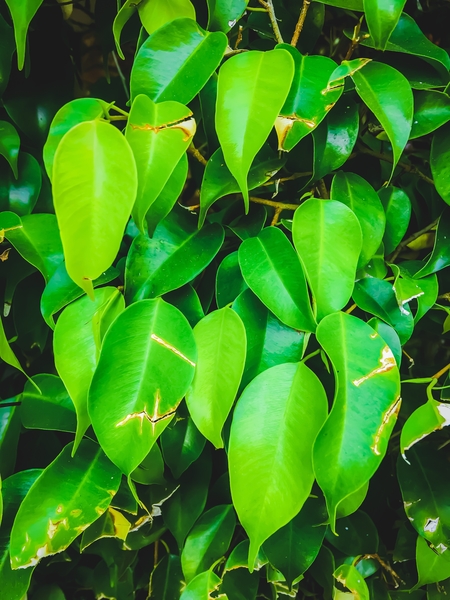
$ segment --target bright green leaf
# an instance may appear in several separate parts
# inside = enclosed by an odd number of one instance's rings
[[[221,581],[219,577],[212,571],[207,571],[198,575],[191,581],[189,583],[183,591],[180,597],[180,600],[211,600],[210,592],[211,592],[217,589]]]
[[[400,443],[400,450],[404,459],[408,462],[408,458],[404,453],[415,444],[423,439],[430,434],[447,426],[450,425],[450,408],[448,404],[436,401],[431,398],[426,403],[415,410],[408,418],[402,429]]]
[[[196,17],[196,12],[191,0],[145,0],[137,4],[137,9],[142,23],[147,32],[151,34],[165,24],[179,18],[189,18],[195,21]]]
[[[17,60],[19,70],[22,70],[25,62],[25,55],[27,32],[31,21],[42,3],[43,0],[22,0],[18,2],[15,0],[6,0],[6,3],[11,13],[14,26],[14,31],[17,50]]]
[[[395,28],[401,15],[406,0],[363,0],[366,21],[368,26],[372,42],[375,48],[385,51],[387,43],[392,32]]]
[[[351,594],[343,594],[337,590],[336,591],[335,600],[342,600],[347,597],[349,598],[354,598],[360,600],[370,600],[369,591],[366,583],[363,577],[353,565],[343,564],[333,573],[334,578],[341,584],[351,592]]]
[[[418,535],[416,549],[416,559],[418,575],[418,582],[414,588],[418,588],[424,585],[442,581],[450,577],[450,553],[437,554],[428,545],[424,539]]]

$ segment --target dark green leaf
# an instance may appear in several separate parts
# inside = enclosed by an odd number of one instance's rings
[[[234,302],[241,292],[247,289],[247,285],[243,279],[238,259],[238,252],[236,251],[226,256],[221,262],[217,271],[216,282],[216,301],[218,308],[222,308],[231,302]]]
[[[150,581],[150,592],[148,597],[155,600],[179,600],[182,588],[183,575],[181,568],[180,557],[172,554],[166,554],[156,566],[152,573]]]
[[[366,20],[370,34],[370,40],[374,47],[381,50],[385,50],[390,36],[397,24],[400,17],[406,0],[378,0],[374,2],[371,0],[364,0],[364,9]]]
[[[449,141],[450,129],[450,125],[448,122],[434,134],[431,148],[430,163],[432,173],[437,191],[446,203],[450,205],[450,168],[449,164],[450,152],[450,145]]]
[[[227,33],[235,24],[237,20],[241,17],[244,12],[249,0],[207,0],[209,17],[207,29],[214,31],[219,30]]]
[[[164,459],[167,464],[170,468],[174,477],[178,479],[182,474],[201,454],[205,445],[205,439],[199,432],[190,416],[186,415],[175,418],[164,431],[161,436],[161,443]]]
[[[411,215],[411,202],[407,194],[402,189],[392,186],[382,188],[377,192],[383,205],[386,215],[386,225],[383,239],[386,255],[391,254],[396,248],[403,238],[408,228]]]
[[[25,55],[27,32],[31,21],[42,3],[43,0],[24,0],[18,3],[13,0],[6,0],[6,3],[11,13],[14,26],[14,31],[17,50],[17,60],[19,70],[22,70],[25,62]]]
[[[42,374],[33,376],[33,380],[41,392],[40,394],[30,382],[26,382],[21,398],[22,405],[20,413],[23,426],[29,429],[37,429],[72,432],[76,432],[76,416],[74,404],[70,398],[66,389],[60,378],[54,375]]]
[[[8,165],[2,165],[0,172],[0,209],[3,211],[12,211],[19,216],[27,215],[31,213],[38,199],[39,194],[41,190],[42,180],[41,170],[38,163],[34,157],[27,153],[21,153],[18,162],[18,173],[14,175]]]
[[[19,155],[20,138],[15,128],[11,123],[4,121],[0,121],[0,155],[4,156],[8,162],[13,172],[15,179],[18,179],[18,168],[17,163]]]
[[[450,120],[450,98],[447,94],[433,90],[415,91],[414,98],[414,111],[413,122],[410,139],[414,139],[428,134],[439,128]]]

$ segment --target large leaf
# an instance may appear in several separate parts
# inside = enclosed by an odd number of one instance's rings
[[[232,505],[220,505],[212,508],[203,514],[197,522],[187,538],[181,556],[181,562],[184,576],[188,584],[196,575],[212,567],[214,562],[225,554],[230,544],[234,532],[236,521],[234,510]]]
[[[362,246],[362,238],[361,229],[358,220],[353,211],[339,201],[311,199],[307,201],[297,209],[294,215],[293,230],[293,240],[303,266],[317,306],[317,320],[321,319],[328,314],[344,307],[350,298],[353,289],[357,264]]]
[[[450,120],[450,97],[445,93],[434,90],[425,90],[415,92],[414,97],[414,111],[413,122],[410,139],[414,139],[430,133],[439,128]]]
[[[372,186],[363,178],[353,173],[346,173],[342,171],[334,176],[332,183],[330,194],[333,199],[342,202],[352,210],[358,218],[361,227],[362,235],[362,248],[358,263],[358,268],[364,267],[375,254],[379,247],[383,238],[385,227],[386,219],[384,210],[379,198]]]
[[[31,213],[38,199],[42,183],[42,177],[40,167],[38,161],[31,155],[24,152],[20,154],[18,162],[18,171],[16,176],[6,164],[0,166],[0,210],[5,211],[12,211],[19,216],[27,215]]]
[[[448,123],[436,131],[434,136],[431,149],[430,162],[431,169],[437,191],[446,203],[450,205],[450,168],[449,164],[450,154],[450,145],[449,141],[450,129],[450,124]]]
[[[251,290],[247,289],[236,299],[232,306],[242,319],[246,330],[247,344],[247,354],[243,378],[242,386],[246,385],[258,374],[273,366],[289,362],[296,363],[302,358],[305,341],[305,334],[289,327],[280,322],[258,299]]]
[[[18,168],[17,163],[19,154],[20,138],[14,126],[10,123],[6,121],[0,121],[0,155],[4,156],[8,162],[13,172],[15,178],[17,179],[18,175]]]
[[[382,50],[386,49],[387,43],[392,32],[396,26],[401,15],[406,0],[364,0],[364,10],[366,19],[370,34],[371,40],[375,48]]]
[[[98,365],[89,390],[88,409],[94,430],[106,454],[128,475],[141,463],[158,437],[171,420],[179,403],[189,387],[194,375],[196,348],[191,328],[183,315],[174,307],[160,299],[137,302],[126,309],[114,322],[105,337]],[[120,377],[116,377],[120,368]],[[122,452],[125,446],[128,452]]]
[[[314,56],[304,56],[295,48],[287,44],[280,44],[276,48],[286,50],[291,54],[295,65],[294,76],[289,93],[277,119],[275,124],[277,132],[279,149],[289,151],[304,137],[313,131],[320,123],[338,100],[343,90],[343,86],[333,87],[328,87],[329,78],[337,66],[333,60],[327,57],[318,55]]]
[[[247,213],[249,203],[247,178],[253,160],[272,130],[280,110],[286,99],[294,73],[294,62],[288,51],[276,49],[268,52],[251,51],[233,56],[220,68],[218,83],[216,121],[216,129],[227,167],[238,183],[243,196]]]
[[[310,493],[314,477],[312,466],[312,447],[316,436],[326,417],[327,403],[325,392],[318,378],[304,363],[278,365],[261,373],[245,389],[235,408],[231,429],[229,448],[229,464],[232,498],[240,521],[250,538],[249,559],[249,568],[252,572],[259,546],[298,513]]]
[[[336,378],[335,398],[331,413],[317,437],[314,449],[314,469],[317,480],[325,495],[331,528],[335,531],[336,513],[339,502],[362,487],[372,476],[386,453],[389,437],[394,426],[400,405],[400,381],[398,368],[393,354],[382,338],[368,325],[359,319],[345,313],[336,313],[328,316],[320,323],[317,332],[317,339],[330,358],[333,365]]]
[[[177,102],[164,102],[156,104],[147,96],[140,94],[134,99],[130,113],[126,130],[126,138],[129,143],[135,157],[138,179],[138,186],[137,195],[132,213],[133,219],[141,232],[145,233],[145,216],[164,188],[170,177],[190,143],[195,131],[196,127],[191,110]]]
[[[353,73],[352,78],[355,84],[358,94],[382,125],[391,143],[393,151],[393,161],[391,177],[409,138],[412,124],[413,112],[413,98],[410,84],[405,77],[394,68],[382,63],[371,61],[364,68]]]
[[[76,432],[76,417],[75,408],[71,399],[60,378],[54,375],[44,374],[38,374],[33,377],[33,381],[40,391],[36,390],[30,382],[26,382],[21,398],[22,403],[20,413],[23,426],[29,429],[37,429],[72,432]]]
[[[108,459],[97,444],[89,440],[83,440],[75,457],[71,458],[72,444],[67,445],[53,462],[44,471],[36,481],[20,506],[11,533],[10,551],[12,569],[21,569],[36,565],[42,558],[62,551],[107,509],[120,484],[121,473]],[[54,490],[59,490],[56,496]]]
[[[137,186],[136,166],[131,149],[122,134],[114,126],[99,120],[79,124],[66,133],[59,144],[54,157],[53,176],[54,203],[63,245],[67,271],[71,278],[93,298],[93,280],[100,276],[111,265],[117,254],[128,219],[136,196]]]
[[[152,34],[141,46],[133,65],[130,82],[132,98],[140,94],[146,94],[155,102],[173,100],[186,104],[190,102],[203,87],[222,60],[227,44],[227,37],[221,32],[209,33],[200,28],[194,20],[186,18],[180,18],[166,24]]]
[[[112,287],[105,287],[96,291],[94,301],[85,296],[66,307],[58,319],[54,332],[53,345],[56,368],[75,406],[77,414],[77,433],[74,447],[75,451],[90,422],[88,411],[88,392],[97,363],[100,350],[98,324],[104,310],[110,308],[108,317],[109,324],[124,308],[124,298],[117,289]]]
[[[216,223],[198,230],[195,221],[184,213],[180,211],[173,211],[157,226],[153,238],[149,238],[141,234],[135,238],[128,254],[125,275],[125,295],[128,302],[146,298],[154,298],[182,286],[191,281],[204,270],[213,259],[222,246],[224,235],[223,227]],[[188,262],[185,256],[189,256]]]
[[[386,214],[386,225],[383,239],[386,255],[388,255],[395,250],[407,231],[411,215],[411,202],[407,194],[402,189],[392,186],[387,187],[383,187],[378,193]]]
[[[245,328],[238,314],[230,308],[224,308],[209,314],[196,325],[193,332],[197,347],[198,355],[197,366],[192,384],[186,395],[186,402],[190,413],[195,424],[201,433],[217,448],[223,448],[223,442],[221,432],[235,399],[243,372],[246,355],[246,335]]]
[[[262,230],[257,237],[249,238],[242,243],[239,249],[239,262],[243,276],[247,284],[266,306],[284,323],[294,329],[311,332],[315,331],[315,323],[310,304],[309,296],[305,278],[298,256],[286,236],[279,228],[269,227]]]
[[[14,26],[14,31],[17,50],[17,60],[19,70],[22,70],[25,62],[25,55],[27,31],[31,21],[42,3],[43,0],[22,0],[19,3],[14,0],[6,0],[6,3],[11,13]]]

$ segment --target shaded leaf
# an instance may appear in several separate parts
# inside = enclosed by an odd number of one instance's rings
[[[120,512],[110,507],[106,511],[83,532],[80,544],[80,552],[82,552],[88,547],[99,539],[110,538],[116,538],[121,540],[125,540],[130,529],[131,525],[130,521]]]
[[[4,211],[12,211],[19,216],[29,215],[35,206],[41,190],[42,180],[41,170],[39,164],[33,156],[24,152],[19,156],[17,173],[17,165],[15,165],[16,173],[12,173],[10,168],[5,165],[0,171],[0,208]]]
[[[156,600],[179,600],[182,588],[183,575],[181,568],[180,557],[173,554],[166,554],[157,564],[151,575],[150,583],[149,598]]]
[[[227,255],[221,262],[217,271],[216,280],[216,301],[218,308],[222,308],[231,302],[234,302],[241,292],[247,289],[247,285],[243,279],[238,259],[238,252],[236,251]]]
[[[44,374],[33,375],[33,380],[41,393],[29,382],[26,383],[21,398],[22,404],[20,414],[23,426],[29,429],[36,429],[60,431],[76,432],[76,415],[74,405],[65,387],[60,378],[54,375]]]
[[[392,186],[381,188],[378,192],[379,197],[386,213],[386,224],[383,239],[386,255],[390,254],[395,250],[407,231],[411,215],[411,202],[408,196],[402,189]]]
[[[171,470],[174,477],[178,479],[182,474],[201,454],[205,445],[205,439],[196,427],[191,417],[185,416],[176,417],[163,432],[161,436],[161,444],[164,460]]]
[[[209,593],[217,589],[221,581],[219,577],[211,570],[199,574],[193,579],[189,583],[183,591],[180,597],[180,600],[209,600],[211,597]]]
[[[244,12],[248,4],[248,0],[207,0],[209,17],[207,29],[214,31],[219,30],[227,33],[236,23]]]
[[[446,123],[450,120],[450,97],[445,93],[434,90],[415,91],[414,98],[414,111],[413,122],[410,139],[414,139],[428,134],[434,131]]]
[[[430,434],[447,426],[450,425],[450,408],[448,404],[436,401],[430,397],[427,402],[415,410],[408,418],[401,431],[400,450],[404,459],[408,462],[405,452],[411,448],[415,444],[423,439]]]
[[[20,142],[20,138],[14,126],[10,123],[6,121],[0,121],[0,155],[4,156],[11,168],[16,180],[18,177],[18,168],[17,163],[19,155]]]
[[[15,0],[6,0],[6,3],[11,13],[14,26],[14,31],[17,50],[17,61],[19,70],[22,70],[25,62],[25,55],[27,31],[31,21],[42,3],[43,0],[24,0],[19,3],[15,2]]]
[[[432,173],[436,188],[439,194],[447,204],[450,204],[450,185],[449,181],[450,175],[449,159],[450,155],[450,145],[448,140],[450,132],[450,124],[447,124],[442,127],[434,134],[431,148],[430,163]]]

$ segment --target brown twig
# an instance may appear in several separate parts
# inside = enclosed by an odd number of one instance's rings
[[[241,42],[243,38],[243,33],[242,35],[243,30],[243,26],[239,24],[237,38],[234,46],[234,50],[237,50],[239,45]]]
[[[262,198],[252,196],[248,199],[252,202],[265,205],[270,206],[276,209],[280,209],[280,213],[283,210],[290,210],[294,211],[298,208],[299,204],[293,204],[278,202]]]
[[[206,166],[207,162],[207,161],[195,146],[194,146],[192,142],[191,144],[188,148],[188,152],[195,158],[203,165]]]
[[[433,229],[438,223],[439,219],[437,219],[417,232],[413,234],[401,242],[396,249],[387,259],[388,262],[394,262],[397,257],[403,249],[409,244],[418,238],[425,233],[426,233]]]
[[[352,39],[350,45],[344,58],[345,62],[346,61],[350,60],[351,56],[352,56],[354,51],[358,45],[360,41],[360,37],[359,35],[360,29],[362,24],[363,16],[362,16],[355,27],[354,28]]]
[[[309,176],[313,174],[312,172],[298,172],[300,173],[295,173],[289,176],[280,178],[272,179],[261,185],[266,186],[267,186],[271,185],[275,183],[279,183],[278,184],[297,179],[301,177]]]
[[[407,163],[399,162],[396,164],[401,168],[406,171],[417,175],[429,184],[434,186],[434,181],[419,170],[416,166]],[[389,163],[393,164],[393,158],[386,154],[373,151],[363,146],[358,145],[358,150],[360,153],[369,155]]]
[[[350,314],[354,311],[357,306],[355,302],[354,304],[352,304],[349,308],[344,311],[345,313]]]
[[[311,3],[311,0],[303,0],[303,3],[299,17],[296,25],[295,30],[290,43],[294,47],[296,47],[301,32],[303,28],[309,7]]]
[[[278,206],[275,210],[274,215],[271,222],[271,226],[276,226],[278,222],[279,218],[280,215],[283,209],[279,207]]]
[[[434,379],[438,379],[444,374],[450,370],[450,363],[449,363],[435,374],[431,377]]]
[[[361,561],[367,559],[371,559],[377,561],[383,569],[391,575],[395,588],[399,587],[399,583],[405,583],[401,578],[394,570],[390,565],[390,564],[383,560],[379,555],[375,553],[376,554],[367,554],[360,556],[354,563],[354,567]]]
[[[276,17],[274,8],[272,0],[259,0],[259,2],[266,10],[269,16],[277,43],[284,43],[278,24]]]
[[[322,199],[328,199],[331,197],[330,196],[325,183],[323,179],[319,179],[316,184],[317,189]]]

